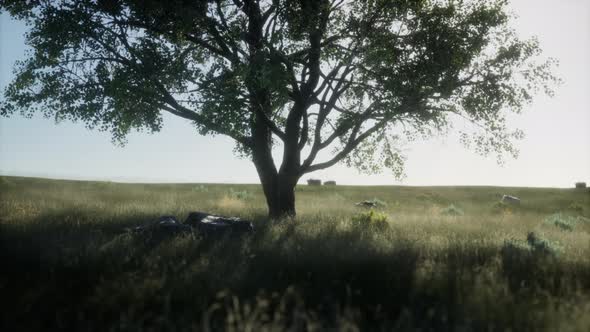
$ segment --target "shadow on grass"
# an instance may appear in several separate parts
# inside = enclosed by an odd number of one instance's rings
[[[467,247],[459,244],[428,253],[418,244],[395,235],[360,232],[354,228],[339,227],[335,221],[315,225],[311,220],[300,224],[296,221],[273,225],[264,222],[262,216],[254,216],[257,231],[253,236],[204,239],[195,234],[179,236],[155,243],[121,230],[151,220],[155,216],[144,215],[99,221],[71,222],[72,214],[40,216],[23,226],[2,225],[0,236],[0,253],[4,271],[0,279],[5,330],[59,329],[64,330],[188,330],[209,328],[213,330],[256,328],[306,330],[341,329],[348,325],[365,330],[453,330],[460,329],[483,330],[488,328],[525,330],[542,328],[546,321],[525,314],[534,303],[538,306],[563,300],[580,290],[590,290],[590,274],[588,266],[532,255],[527,250],[506,252],[492,246]]]

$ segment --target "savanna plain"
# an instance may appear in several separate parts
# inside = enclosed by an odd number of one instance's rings
[[[582,189],[479,187],[328,186],[297,186],[297,217],[276,222],[267,221],[265,200],[259,185],[199,184],[134,184],[0,177],[0,301],[1,331],[63,330],[90,331],[381,331],[590,331],[590,190]],[[192,210],[251,219],[256,231],[250,235],[207,238],[195,232],[156,240],[129,230],[168,214],[184,220]],[[509,205],[499,202],[504,193],[521,198],[521,205]],[[354,204],[368,199],[376,204],[372,209]]]

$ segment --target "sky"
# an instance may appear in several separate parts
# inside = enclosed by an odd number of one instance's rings
[[[439,137],[412,143],[403,147],[407,157],[404,180],[396,180],[391,173],[364,175],[342,165],[305,175],[300,182],[313,178],[336,181],[341,184],[362,185],[472,185],[550,187],[572,187],[576,181],[590,182],[590,0],[512,0],[510,7],[518,17],[512,24],[521,37],[537,36],[545,56],[556,58],[561,63],[555,72],[565,82],[556,89],[556,95],[552,98],[541,95],[520,115],[511,116],[508,123],[510,127],[523,129],[527,137],[516,143],[521,152],[517,159],[510,159],[502,166],[498,165],[494,156],[484,157],[464,148],[453,133],[444,139]],[[201,137],[187,120],[165,115],[164,128],[156,134],[132,133],[124,147],[112,145],[110,133],[87,130],[83,123],[62,122],[57,125],[54,120],[36,116],[30,120],[14,114],[9,118],[0,118],[0,174],[69,179],[103,180],[129,182],[254,183],[259,183],[255,168],[249,160],[237,158],[232,152],[234,142],[222,136]],[[24,37],[26,26],[5,13],[0,13],[0,92],[13,79],[12,68],[15,61],[24,58],[26,48]]]

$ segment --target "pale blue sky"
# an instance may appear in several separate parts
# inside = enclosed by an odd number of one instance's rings
[[[541,96],[522,115],[510,117],[511,127],[524,129],[527,137],[517,144],[521,151],[519,159],[509,159],[504,167],[498,166],[493,157],[484,158],[464,148],[453,135],[443,140],[439,138],[414,143],[403,148],[407,152],[406,177],[401,183],[388,173],[370,176],[358,174],[355,170],[340,166],[310,174],[301,181],[311,177],[334,180],[344,184],[467,185],[487,185],[553,187],[571,187],[576,180],[590,182],[590,0],[513,0],[511,6],[519,17],[513,24],[522,37],[537,35],[545,54],[561,61],[556,73],[565,81],[553,99]],[[259,183],[258,177],[250,161],[237,159],[232,153],[233,143],[225,137],[200,137],[187,121],[165,115],[165,125],[162,131],[156,134],[135,133],[130,135],[128,144],[123,148],[112,145],[110,134],[87,130],[82,123],[65,122],[56,125],[53,120],[38,116],[28,120],[16,115],[9,118],[0,118],[0,174],[82,179],[99,179],[119,181],[164,182],[204,182]],[[5,12],[0,17],[0,90],[11,80],[13,61],[24,58],[24,25],[11,19]]]

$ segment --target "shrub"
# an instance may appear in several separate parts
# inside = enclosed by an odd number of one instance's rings
[[[388,204],[384,201],[377,198],[373,198],[372,202],[378,207],[386,207],[387,205]]]
[[[447,199],[436,193],[428,192],[424,193],[422,193],[417,196],[416,199],[422,201],[434,203],[439,204],[447,204],[449,203]]]
[[[532,251],[536,254],[542,255],[546,256],[547,255],[555,256],[562,250],[558,243],[543,238],[533,232],[529,232],[527,236],[527,242]]]
[[[528,244],[524,241],[517,239],[509,239],[504,241],[504,243],[501,249],[501,253],[502,257],[505,262],[511,260],[509,261],[517,260],[520,256],[524,255],[528,255],[531,253],[531,249]]]
[[[195,192],[206,193],[208,192],[208,188],[206,186],[201,184],[201,185],[196,186],[192,188],[192,191]]]
[[[583,207],[580,203],[576,202],[573,202],[568,206],[567,210],[573,212],[581,214],[584,212],[584,208]]]
[[[252,194],[245,190],[241,191],[235,190],[232,188],[230,188],[229,191],[229,197],[240,200],[248,200],[252,198]]]
[[[452,216],[460,216],[464,215],[464,214],[463,210],[459,208],[452,204],[442,210],[441,212],[443,215]]]
[[[540,257],[556,257],[562,250],[561,246],[556,242],[545,239],[533,232],[528,232],[526,242],[518,239],[513,239],[505,240],[501,250],[502,257],[504,262],[510,262],[518,264],[518,262],[523,256],[527,256],[531,257],[535,256]]]
[[[377,212],[371,209],[370,211],[361,213],[356,215],[352,217],[353,226],[358,227],[366,227],[373,228],[379,230],[383,230],[389,227],[388,219],[387,215],[383,213]]]
[[[377,198],[373,198],[372,200],[368,200],[368,202],[374,203],[375,207],[386,207],[387,205],[387,203]]]
[[[6,186],[10,186],[14,185],[14,182],[7,178],[3,176],[0,176],[0,185]]]
[[[556,213],[546,218],[545,221],[546,224],[555,226],[560,228],[563,230],[572,231],[577,223],[577,218],[561,214],[562,213]]]
[[[387,204],[383,201],[377,198],[374,198],[370,200],[365,200],[357,203],[356,205],[361,207],[376,208],[383,208],[387,206]]]

